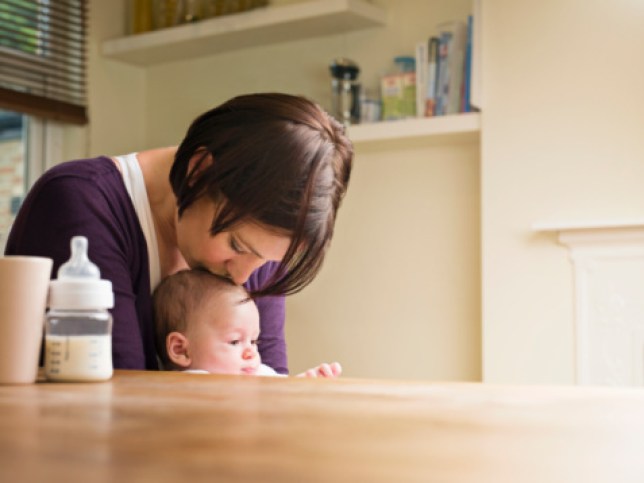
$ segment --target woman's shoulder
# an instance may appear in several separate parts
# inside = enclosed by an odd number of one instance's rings
[[[118,170],[112,159],[105,156],[73,160],[64,162],[56,165],[48,169],[43,175],[41,179],[48,180],[63,177],[84,178],[92,178],[98,175],[111,174],[117,174]]]
[[[30,192],[31,197],[77,200],[94,201],[99,202],[99,199],[121,200],[127,198],[127,193],[120,172],[111,158],[100,155],[101,157],[81,159],[63,162],[48,169],[36,182]],[[103,195],[97,197],[98,192]]]
[[[244,285],[247,290],[252,292],[253,291],[259,290],[269,281],[280,266],[279,262],[271,262],[266,263],[252,273],[248,280]]]

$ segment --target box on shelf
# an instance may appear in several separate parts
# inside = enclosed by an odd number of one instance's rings
[[[416,116],[416,82],[415,61],[414,57],[400,56],[395,58],[396,67],[393,73],[382,76],[381,83],[382,120],[392,120],[408,118]]]

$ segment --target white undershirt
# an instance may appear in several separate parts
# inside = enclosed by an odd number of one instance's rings
[[[138,219],[146,240],[149,261],[150,283],[151,292],[158,285],[161,279],[161,274],[160,263],[157,239],[152,215],[142,172],[139,165],[137,157],[137,153],[131,153],[126,155],[118,156],[114,158],[119,164],[124,181],[125,186],[134,206]]]
[[[262,363],[260,363],[257,372],[253,375],[262,376],[270,376],[283,377],[287,377],[286,375],[280,374],[276,372],[273,368]],[[187,373],[202,374],[210,374],[208,371],[200,369],[187,369],[181,372]]]

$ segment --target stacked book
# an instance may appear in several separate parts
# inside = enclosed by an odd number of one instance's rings
[[[470,101],[472,62],[472,43],[473,17],[469,16],[466,22],[456,21],[440,24],[437,29],[438,34],[418,43],[416,47],[416,111],[417,117],[428,117],[474,111]]]

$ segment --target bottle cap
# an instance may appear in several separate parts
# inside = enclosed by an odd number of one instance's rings
[[[394,59],[394,63],[397,65],[401,72],[415,72],[415,58],[410,56],[406,56],[396,56]]]
[[[52,309],[81,310],[86,309],[107,309],[114,307],[114,299],[111,281],[100,279],[100,269],[88,259],[88,239],[83,236],[74,236],[71,240],[71,258],[59,267],[57,279],[50,282],[49,299],[48,305]]]
[[[332,77],[339,79],[356,80],[360,71],[358,65],[353,61],[347,58],[338,58],[333,60],[329,67]]]

